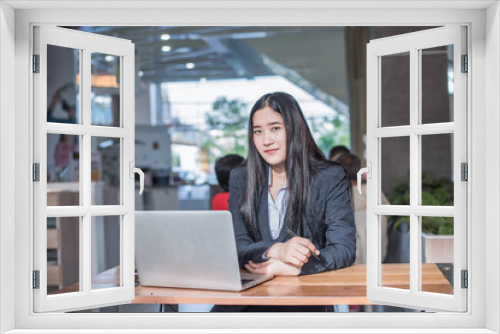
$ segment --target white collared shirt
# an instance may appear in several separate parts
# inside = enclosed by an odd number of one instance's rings
[[[271,186],[272,176],[271,168],[268,166],[268,220],[270,233],[273,240],[277,239],[279,235],[284,223],[284,219],[288,202],[289,193],[288,192],[287,183],[279,190],[276,196],[275,200],[273,200],[269,187]]]

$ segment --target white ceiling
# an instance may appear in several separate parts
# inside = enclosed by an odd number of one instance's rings
[[[131,40],[135,45],[136,71],[142,75],[136,79],[145,82],[168,82],[208,80],[244,78],[250,79],[260,76],[281,75],[319,99],[331,104],[338,100],[348,105],[348,99],[345,52],[345,27],[256,26],[252,27],[246,26],[156,27],[124,26],[89,26],[87,27],[71,27],[84,31]],[[95,57],[96,66],[104,69],[109,66],[102,54],[102,59]],[[162,34],[169,34],[170,40],[161,40]],[[193,63],[195,67],[191,69],[186,69],[186,63]],[[167,53],[161,50],[166,45],[172,48]]]

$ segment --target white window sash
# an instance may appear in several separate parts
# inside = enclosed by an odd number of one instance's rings
[[[34,53],[40,55],[40,73],[33,74],[34,86],[34,161],[40,163],[40,181],[34,184],[34,240],[35,246],[33,270],[40,270],[40,280],[39,289],[33,289],[35,312],[70,311],[80,309],[87,309],[106,305],[127,303],[134,299],[134,204],[134,180],[130,177],[129,166],[134,160],[134,46],[130,41],[60,28],[40,26],[35,28],[34,39]],[[47,45],[55,45],[80,50],[80,124],[47,123]],[[80,246],[79,267],[79,292],[51,295],[47,295],[47,230],[46,217],[79,217],[79,242]],[[47,156],[46,139],[48,133],[65,134],[80,136],[80,159],[79,206],[57,207],[47,207],[47,180],[42,176],[47,174]],[[99,52],[120,57],[120,127],[91,126],[90,96],[91,52]],[[91,222],[93,216],[108,216],[115,215],[120,216],[120,286],[115,288],[91,290]],[[120,139],[120,204],[108,206],[100,205],[91,205],[91,136],[115,137]]]
[[[368,236],[367,277],[367,295],[373,302],[404,307],[430,310],[467,311],[467,289],[461,289],[461,270],[467,270],[466,210],[467,204],[466,198],[467,192],[466,182],[460,182],[460,164],[467,161],[466,120],[466,75],[461,73],[461,54],[467,54],[465,39],[466,33],[465,27],[450,26],[374,40],[367,45],[367,122],[367,159],[372,165],[372,177],[367,180],[368,186],[367,232]],[[446,295],[421,291],[421,229],[418,216],[435,216],[454,217],[454,295]],[[452,44],[455,46],[454,51],[454,122],[427,124],[420,124],[421,106],[419,100],[421,96],[420,81],[421,75],[420,50]],[[454,133],[454,195],[455,207],[432,207],[420,205],[421,193],[421,135]],[[381,286],[382,268],[381,270],[379,215],[404,215],[410,217],[410,290],[398,289]],[[380,96],[381,78],[381,56],[410,52],[410,122],[409,126],[381,127],[381,100]],[[399,136],[410,137],[410,206],[385,206],[377,204],[381,190],[381,138],[396,137]]]

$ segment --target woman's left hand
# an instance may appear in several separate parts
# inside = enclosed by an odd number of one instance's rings
[[[256,274],[270,274],[278,276],[279,275],[299,275],[301,271],[301,267],[296,266],[288,263],[286,263],[274,258],[271,258],[266,261],[259,263],[255,263],[251,261],[247,264],[245,264],[245,268],[250,272]]]

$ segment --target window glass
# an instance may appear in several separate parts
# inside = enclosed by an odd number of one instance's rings
[[[454,138],[453,134],[437,134],[435,135],[427,135],[421,136],[422,154],[422,193],[421,204],[435,206],[454,206],[454,182],[453,159],[453,148]]]
[[[120,57],[96,52],[91,52],[91,124],[95,125],[119,127],[121,125],[120,120]]]
[[[422,68],[421,75],[421,107],[422,113],[421,118],[422,124],[446,122],[453,122],[454,118],[454,56],[454,45],[440,47],[421,50],[421,64]]]
[[[380,258],[383,262],[382,266],[380,286],[409,290],[410,286],[410,269],[409,265],[410,249],[409,222],[409,216],[404,216],[400,217],[396,216],[387,216],[389,223],[389,230],[381,224],[381,216],[378,216],[379,226],[379,238],[383,241],[383,236],[388,234],[387,245],[385,242],[380,242],[381,247],[380,252],[381,255],[386,254],[385,258]]]
[[[410,205],[410,176],[409,172],[410,162],[410,137],[389,137],[387,138],[381,138],[381,185],[383,193],[386,195],[391,205]],[[387,204],[385,203],[381,203],[381,197],[378,198],[379,204]]]
[[[381,127],[409,125],[410,123],[410,52],[404,52],[380,57],[381,65]]]
[[[47,294],[59,294],[80,291],[80,221],[81,217],[52,217],[47,219]]]
[[[80,205],[80,163],[79,152],[80,138],[79,136],[63,134],[48,134],[47,135],[47,176],[47,206],[67,206]]]
[[[422,273],[421,280],[422,284],[421,291],[449,294],[454,294],[453,280],[454,258],[454,221],[453,217],[429,217],[419,217],[422,230]],[[441,278],[440,280],[436,280],[436,278]],[[443,275],[446,279],[442,279]]]
[[[79,92],[79,88],[80,77],[79,73],[80,63],[80,50],[70,48],[51,45],[47,45],[47,122],[62,123],[80,123]]]
[[[91,224],[92,234],[92,276],[94,277],[120,265],[120,257],[121,243],[120,239],[121,229],[121,216],[115,216],[93,216]],[[111,282],[93,281],[92,284],[92,290],[97,290],[106,288],[115,287],[117,282],[109,283]]]
[[[92,194],[92,205],[119,205],[121,196],[120,193],[120,174],[121,167],[120,163],[121,159],[121,140],[117,138],[98,137],[94,136],[91,138],[92,156],[91,166]]]

